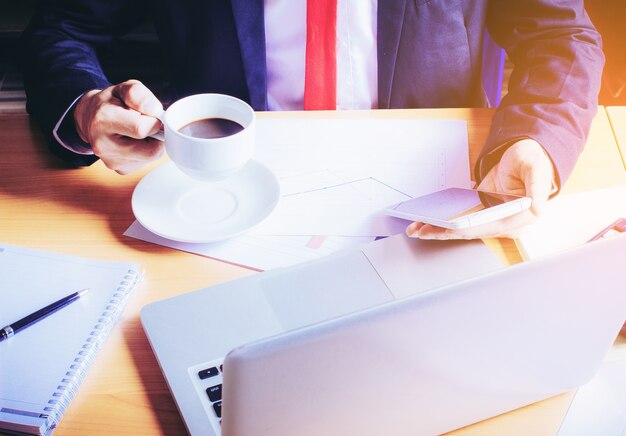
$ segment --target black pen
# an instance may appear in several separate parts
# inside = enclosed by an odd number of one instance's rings
[[[89,289],[83,289],[67,296],[21,319],[0,329],[0,342],[9,338],[20,331],[41,320],[62,308],[78,299],[83,295],[88,292]]]

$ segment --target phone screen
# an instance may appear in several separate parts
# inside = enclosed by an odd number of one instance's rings
[[[473,213],[515,200],[520,200],[520,196],[495,193],[488,193],[469,189],[451,188],[406,201],[397,205],[394,209],[398,211],[416,215],[426,215],[441,220],[449,220]]]

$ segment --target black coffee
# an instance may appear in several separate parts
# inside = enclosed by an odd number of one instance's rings
[[[205,118],[190,122],[178,130],[180,133],[197,138],[221,138],[235,134],[243,130],[243,126],[234,121],[222,118]]]

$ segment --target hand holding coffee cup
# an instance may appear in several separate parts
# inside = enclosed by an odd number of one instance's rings
[[[170,156],[180,169],[190,176],[203,180],[214,180],[227,177],[248,161],[254,152],[254,112],[246,103],[233,97],[215,94],[202,94],[185,98],[175,103],[166,111],[153,93],[138,80],[129,80],[102,90],[96,89],[86,92],[77,102],[72,112],[77,134],[88,146],[82,147],[87,155],[92,152],[109,168],[121,174],[128,174],[159,158],[163,151],[164,134],[158,131],[162,124],[171,126],[165,130],[177,131],[186,125],[200,119],[221,119],[229,121],[206,122],[218,125],[218,133],[212,135],[226,138],[202,138],[198,141],[193,141],[195,127],[180,135],[172,134],[167,148]],[[242,126],[242,131],[224,130],[224,126],[234,126],[229,120]],[[192,143],[203,142],[210,151],[198,151]],[[188,143],[187,150],[180,150],[181,143]]]
[[[72,142],[73,150],[79,153],[94,154],[109,168],[121,174],[128,174],[159,158],[164,150],[164,145],[158,140],[149,137],[159,131],[162,123],[156,118],[164,111],[161,103],[151,91],[137,80],[129,80],[101,90],[93,89],[82,95],[71,112],[78,137],[88,145]]]
[[[248,104],[234,97],[220,94],[199,94],[183,98],[172,104],[160,117],[164,127],[165,150],[170,158],[182,172],[195,179],[206,181],[213,181],[226,178],[234,174],[246,164],[253,156],[255,147],[255,113]]]

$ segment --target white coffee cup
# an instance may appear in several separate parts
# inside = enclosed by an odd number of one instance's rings
[[[226,178],[234,174],[246,164],[254,154],[255,144],[255,112],[246,102],[234,97],[220,94],[198,94],[183,98],[170,105],[159,118],[164,126],[164,138],[158,138],[165,140],[165,149],[169,157],[181,171],[193,178],[205,181],[212,181]],[[179,131],[182,128],[192,122],[208,118],[220,118],[236,122],[242,126],[242,130],[231,135],[213,138],[206,138],[190,136]]]

